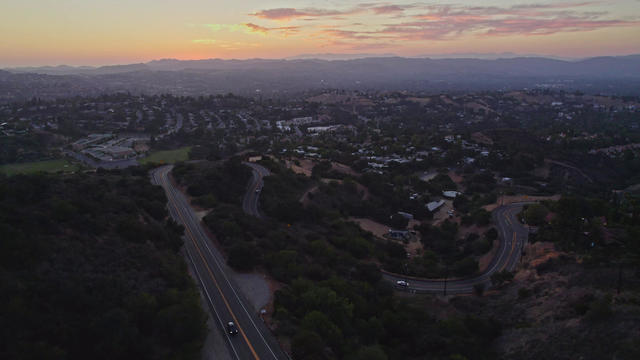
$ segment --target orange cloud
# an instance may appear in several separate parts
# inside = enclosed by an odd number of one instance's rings
[[[242,24],[250,30],[248,31],[254,32],[261,33],[265,34],[269,32],[270,29],[251,23]]]

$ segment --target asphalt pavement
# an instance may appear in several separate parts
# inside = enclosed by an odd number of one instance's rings
[[[525,203],[519,203],[499,207],[493,211],[493,218],[499,233],[499,243],[496,255],[483,273],[473,278],[457,279],[427,279],[407,277],[399,274],[383,273],[383,278],[394,283],[399,280],[405,280],[411,285],[407,287],[396,286],[397,289],[411,292],[451,294],[458,294],[473,293],[475,285],[482,284],[487,290],[491,285],[491,275],[502,270],[514,271],[517,266],[528,237],[528,228],[519,222],[516,216],[522,209]],[[245,162],[244,164],[252,168],[252,178],[249,184],[243,200],[243,209],[245,213],[258,217],[263,218],[258,205],[260,193],[264,184],[263,178],[271,173],[263,166],[253,163]]]
[[[173,165],[169,165],[152,170],[152,182],[163,187],[168,197],[168,209],[174,219],[185,226],[185,252],[205,298],[215,317],[214,322],[226,333],[226,323],[233,320],[240,333],[234,336],[226,335],[229,352],[234,359],[288,359],[273,335],[240,292],[238,287],[227,273],[228,269],[222,256],[212,244],[194,211],[190,206],[185,196],[174,186],[168,177]],[[389,273],[383,274],[384,279],[394,283],[398,280],[407,280],[411,285],[407,287],[395,286],[400,290],[424,293],[441,293],[452,294],[473,293],[475,284],[483,284],[487,289],[491,284],[490,278],[493,273],[505,270],[512,271],[516,268],[527,240],[528,229],[517,220],[516,214],[520,212],[524,203],[498,207],[492,214],[499,233],[500,240],[496,255],[489,265],[486,271],[476,277],[465,279],[420,279]],[[258,205],[259,196],[263,186],[263,177],[269,175],[269,170],[255,163],[244,163],[254,171],[243,201],[243,210],[248,214],[262,218]]]
[[[406,280],[410,285],[405,287],[396,285],[396,289],[409,292],[424,293],[437,293],[445,295],[473,293],[475,285],[482,284],[486,290],[491,286],[491,275],[504,270],[513,271],[517,266],[528,238],[528,228],[520,223],[516,216],[522,209],[525,203],[518,203],[509,205],[501,206],[494,210],[492,215],[498,231],[500,240],[496,254],[485,271],[476,277],[460,279],[431,279],[415,278],[399,274],[383,273],[383,278],[394,283],[399,280]]]
[[[215,317],[214,322],[220,326],[226,334],[226,325],[230,320],[235,323],[240,333],[234,336],[226,335],[229,351],[234,359],[288,359],[287,355],[282,351],[274,336],[241,293],[232,278],[227,274],[228,270],[223,257],[212,244],[194,211],[190,206],[186,198],[172,183],[168,176],[173,166],[169,165],[154,170],[151,174],[153,183],[163,187],[168,197],[168,208],[171,215],[175,220],[185,226],[185,252],[205,298]]]
[[[263,214],[260,212],[258,203],[260,194],[264,185],[263,178],[266,176],[270,175],[269,170],[262,166],[255,163],[245,162],[243,163],[252,169],[252,178],[249,183],[248,188],[243,200],[243,211],[247,214],[260,218],[264,218]]]

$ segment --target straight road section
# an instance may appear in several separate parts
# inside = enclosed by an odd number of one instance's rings
[[[198,282],[205,297],[215,316],[215,322],[221,326],[226,335],[226,324],[231,321],[235,323],[240,334],[234,336],[227,336],[227,342],[232,356],[237,359],[287,359],[286,354],[282,351],[274,337],[240,292],[239,288],[226,273],[228,269],[222,256],[212,244],[194,211],[183,194],[175,188],[169,178],[172,165],[156,168],[151,172],[152,182],[163,187],[167,195],[169,212],[174,219],[185,227],[185,251],[188,259],[191,263]]]

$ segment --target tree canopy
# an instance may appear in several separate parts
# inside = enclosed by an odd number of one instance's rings
[[[182,227],[168,220],[164,205],[166,200],[162,189],[151,185],[144,169],[133,172],[103,172],[62,177],[43,175],[0,177],[0,306],[3,310],[0,315],[0,359],[107,359],[126,358],[149,359],[192,359],[197,357],[206,332],[205,314],[201,308],[197,289],[186,271],[186,265],[177,252],[181,245]]]

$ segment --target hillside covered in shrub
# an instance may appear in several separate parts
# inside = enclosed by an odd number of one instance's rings
[[[182,227],[167,219],[166,198],[161,188],[151,185],[145,169],[138,169],[133,172],[100,172],[93,174],[79,174],[65,177],[50,175],[0,177],[0,325],[0,359],[192,359],[197,357],[206,332],[206,317],[201,307],[197,290],[178,251],[182,244]]]

